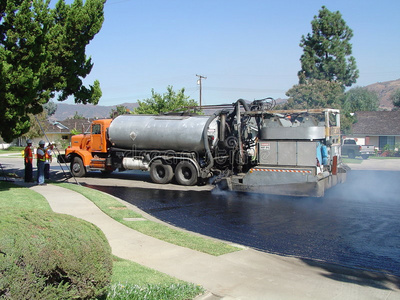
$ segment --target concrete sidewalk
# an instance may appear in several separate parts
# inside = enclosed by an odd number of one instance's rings
[[[50,184],[45,186],[30,186],[31,189],[43,195],[48,201],[54,212],[69,214],[88,221],[98,226],[105,234],[109,241],[114,255],[130,260],[186,281],[201,285],[209,292],[198,299],[349,299],[400,299],[400,282],[398,278],[359,270],[347,269],[335,266],[288,257],[284,257],[257,251],[252,249],[247,249],[217,257],[167,243],[142,234],[127,227],[115,221],[103,213],[90,201],[79,193]]]

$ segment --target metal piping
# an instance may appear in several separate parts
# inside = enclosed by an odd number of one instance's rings
[[[222,111],[220,115],[220,120],[219,137],[219,141],[223,142],[225,141],[226,125],[226,119],[227,113],[223,111]]]
[[[204,149],[205,147],[206,155],[207,157],[209,162],[207,166],[204,170],[208,173],[213,166],[214,164],[214,159],[212,155],[211,150],[209,146],[208,137],[207,132],[208,134],[208,128],[212,121],[223,112],[220,110],[216,112],[207,120],[203,132]],[[250,109],[244,99],[238,99],[235,106],[233,113],[234,116],[236,113],[238,118],[237,121],[240,126],[240,110],[239,105],[240,103],[244,107],[245,111],[249,111]],[[240,131],[241,129],[239,125],[238,132],[238,139],[240,150],[242,146],[241,144]],[[241,164],[243,164],[243,154],[241,149],[240,151],[240,156]]]
[[[246,111],[250,111],[250,109],[244,99],[238,99],[235,106],[234,115],[236,112],[236,121],[238,136],[239,159],[239,171],[241,172],[242,167],[244,163],[244,155],[242,142],[241,131],[241,121],[240,106],[241,103],[245,110]]]

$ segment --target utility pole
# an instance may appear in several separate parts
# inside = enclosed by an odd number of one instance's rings
[[[197,81],[197,83],[200,87],[200,95],[199,99],[200,109],[201,111],[202,103],[202,79],[207,79],[207,77],[201,75],[197,75],[196,73],[197,78],[198,77],[200,78]]]

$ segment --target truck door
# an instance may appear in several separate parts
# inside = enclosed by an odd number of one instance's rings
[[[103,149],[103,134],[102,125],[100,124],[92,124],[91,135],[91,145],[92,151],[102,151]]]

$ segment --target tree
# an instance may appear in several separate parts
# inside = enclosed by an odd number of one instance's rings
[[[53,101],[49,101],[49,102],[43,105],[43,108],[46,112],[48,116],[52,116],[56,112],[57,108],[57,103],[56,105]]]
[[[185,89],[183,88],[177,92],[174,91],[172,86],[167,86],[167,92],[162,95],[157,93],[152,88],[152,97],[142,101],[138,100],[139,107],[135,108],[133,112],[135,114],[157,114],[174,111],[178,109],[184,109],[188,107],[193,107],[198,106],[197,102],[184,94]]]
[[[342,105],[342,111],[345,113],[353,113],[357,111],[377,111],[379,106],[379,100],[376,92],[370,91],[365,88],[360,87],[356,87],[351,89],[345,93],[344,101]]]
[[[351,133],[352,131],[352,124],[356,123],[357,121],[356,115],[355,115],[351,113],[344,113],[342,112],[340,116],[340,125],[341,133],[345,135],[347,135]]]
[[[30,124],[29,131],[21,136],[25,137],[26,139],[30,138],[34,138],[41,137],[45,134],[42,130],[46,131],[47,129],[48,121],[47,123],[47,118],[48,116],[45,110],[40,113],[36,115],[30,114],[28,114]]]
[[[74,117],[73,115],[73,119],[84,119],[86,118],[82,115],[80,115],[76,110]]]
[[[64,0],[59,0],[54,9],[49,8],[50,0],[0,0],[0,135],[7,141],[26,133],[30,128],[29,114],[38,114],[43,110],[42,106],[57,95],[59,101],[65,100],[70,96],[74,96],[76,103],[90,103],[97,104],[101,96],[100,83],[96,80],[90,87],[85,87],[81,81],[90,73],[93,65],[90,58],[86,58],[85,49],[88,44],[100,30],[104,19],[103,10],[105,0],[87,0],[84,5],[81,0],[76,0],[70,5],[65,4]]]
[[[81,131],[75,128],[71,129],[70,133],[73,135],[77,135],[83,133]]]
[[[129,109],[126,106],[122,105],[118,105],[117,104],[116,109],[112,109],[110,113],[110,118],[115,118],[117,116],[125,114],[130,113]]]
[[[45,131],[47,131],[49,123],[47,122],[48,116],[54,114],[58,106],[51,101],[44,105],[43,106],[43,110],[41,113],[34,115],[30,113],[29,114],[28,113],[30,126],[28,132],[21,136],[27,138],[25,139],[31,138],[42,137]]]
[[[322,108],[339,108],[342,101],[343,94],[343,90],[340,83],[323,80],[319,80],[313,79],[303,84],[299,84],[294,86],[285,93],[289,98],[287,103],[282,107],[285,109],[299,109]]]
[[[340,82],[343,87],[348,87],[355,83],[359,75],[356,65],[355,57],[350,56],[352,53],[352,46],[349,41],[353,36],[353,32],[346,24],[339,12],[331,12],[323,5],[319,13],[317,17],[316,15],[311,23],[312,27],[312,34],[303,35],[301,40],[300,47],[302,47],[304,52],[300,58],[301,64],[301,69],[298,73],[299,83],[303,84],[312,79],[335,81]]]
[[[390,97],[390,99],[393,103],[393,104],[396,108],[400,108],[400,88],[395,91],[394,92]]]

